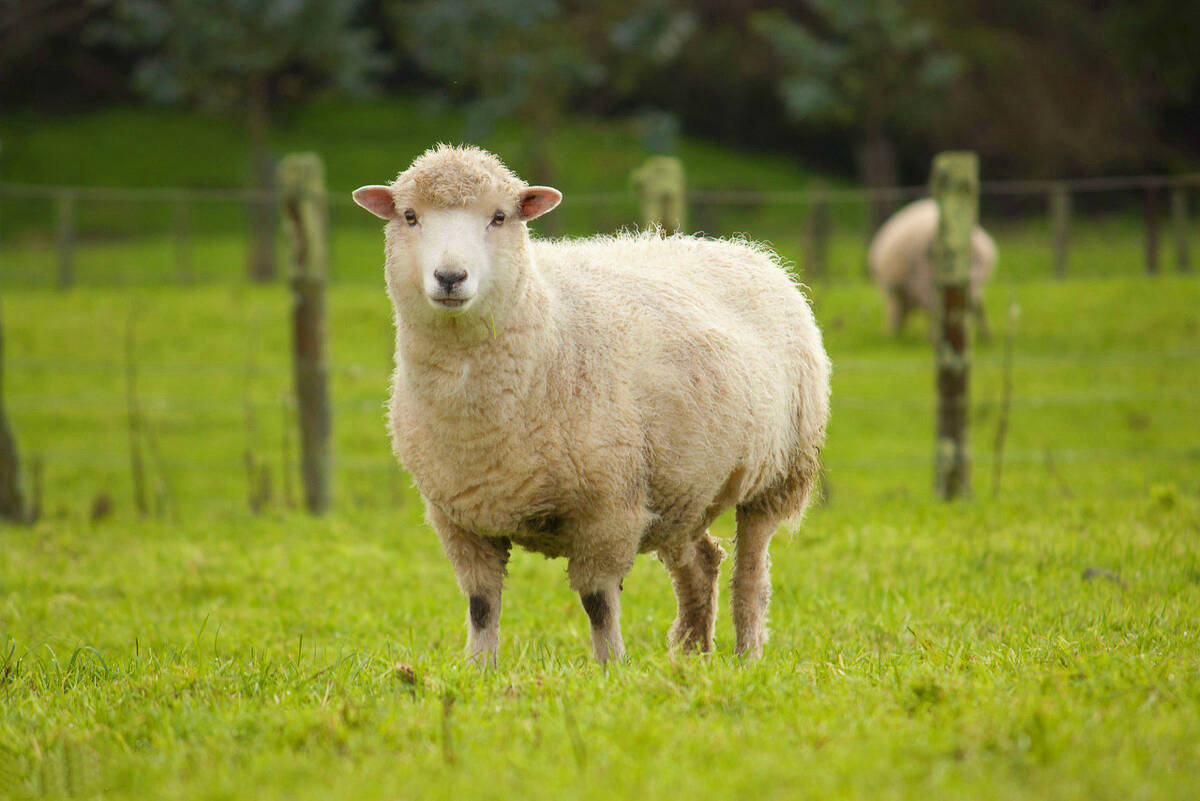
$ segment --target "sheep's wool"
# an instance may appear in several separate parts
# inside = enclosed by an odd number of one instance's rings
[[[501,589],[511,545],[568,559],[568,575],[590,619],[597,659],[621,657],[619,588],[638,553],[655,552],[672,575],[680,605],[670,641],[682,648],[712,649],[721,548],[706,529],[721,511],[735,506],[738,520],[732,600],[738,652],[757,656],[763,648],[769,590],[767,545],[782,521],[800,518],[816,482],[829,412],[829,363],[809,303],[772,251],[756,243],[647,232],[554,241],[531,240],[525,221],[514,213],[530,189],[494,156],[476,148],[437,146],[418,158],[391,186],[396,198],[420,198],[426,220],[454,219],[453,235],[439,240],[436,227],[390,220],[386,228],[386,278],[398,328],[389,422],[395,455],[412,474],[469,602],[468,643],[473,658],[496,660]],[[487,274],[470,307],[452,312],[433,307],[421,278],[436,267],[444,251],[459,269]],[[502,226],[487,223],[496,207],[510,212]]]
[[[868,254],[869,268],[874,279],[883,292],[892,331],[898,335],[909,312],[921,308],[932,316],[936,310],[935,272],[931,252],[937,232],[939,213],[935,200],[927,198],[909,204],[899,210],[883,224],[873,238]],[[982,297],[984,287],[993,274],[997,259],[997,249],[993,240],[982,227],[976,226],[971,236],[972,258],[970,270],[970,296],[977,315],[982,315]]]
[[[527,185],[504,165],[498,157],[477,147],[469,146],[458,147],[439,143],[418,157],[409,168],[397,177],[395,189],[402,192],[411,191],[414,200],[430,206],[446,208],[467,206],[486,196],[495,194],[515,199]]]

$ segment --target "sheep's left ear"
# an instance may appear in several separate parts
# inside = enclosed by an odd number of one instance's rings
[[[534,186],[528,188],[521,193],[518,206],[520,219],[527,221],[540,216],[554,209],[562,201],[562,193],[552,187]]]
[[[381,219],[389,220],[397,217],[393,196],[390,187],[382,185],[367,185],[354,190],[352,197],[357,204]]]

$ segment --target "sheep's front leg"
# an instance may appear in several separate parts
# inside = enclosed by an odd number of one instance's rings
[[[590,623],[594,657],[600,663],[621,659],[626,655],[619,623],[620,611],[620,582],[608,581],[592,590],[579,592],[580,598]]]
[[[435,509],[431,508],[429,515],[431,522],[441,538],[445,552],[453,565],[460,589],[468,598],[468,627],[467,650],[470,659],[482,666],[495,666],[498,656],[502,585],[510,550],[510,542],[506,539],[491,539],[472,534],[459,527]]]
[[[569,559],[568,572],[572,587],[578,594],[589,619],[595,659],[602,663],[623,658],[626,654],[620,628],[620,594],[622,580],[632,566],[645,522],[645,515],[639,511],[604,521],[580,526],[574,539],[575,550]]]

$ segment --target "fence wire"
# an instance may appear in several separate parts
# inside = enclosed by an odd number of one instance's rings
[[[278,202],[276,194],[247,188],[125,187],[68,186],[0,183],[0,283],[11,285],[108,285],[226,281],[241,278],[241,266],[258,223],[250,223],[248,209]],[[1061,179],[985,181],[981,184],[981,221],[1001,246],[1000,274],[1016,279],[1053,275],[1062,278],[1161,271],[1172,263],[1178,270],[1190,270],[1196,234],[1193,209],[1200,173]],[[791,189],[692,188],[686,195],[691,217],[686,229],[716,236],[742,235],[771,244],[807,280],[865,280],[865,259],[877,206],[886,211],[927,194],[926,186],[914,185],[873,189],[816,185]],[[582,235],[637,227],[641,221],[637,195],[630,189],[572,192],[568,186],[563,206],[537,223],[543,235]],[[348,189],[329,193],[333,233],[333,279],[339,281],[376,280],[379,222],[355,208]]]
[[[235,284],[243,281],[247,207],[277,200],[272,194],[245,189],[79,187],[0,184],[0,286],[79,287]],[[1152,274],[1167,268],[1190,272],[1196,225],[1192,209],[1200,173],[1059,180],[986,181],[981,184],[981,220],[1000,245],[999,281]],[[284,484],[297,467],[293,401],[287,396],[292,370],[281,362],[251,365],[184,359],[137,359],[136,372],[145,386],[182,377],[225,381],[231,392],[145,389],[135,398],[149,444],[151,471],[196,474],[228,489],[244,483],[252,493],[269,467]],[[864,281],[870,202],[898,204],[926,195],[924,185],[868,190],[846,187],[809,187],[771,191],[695,188],[687,193],[692,230],[769,241],[818,293],[823,282]],[[6,355],[6,405],[21,421],[36,421],[40,432],[27,452],[53,473],[89,473],[87,480],[107,485],[129,470],[130,456],[123,444],[131,403],[119,388],[127,360],[32,356],[10,346]],[[382,425],[388,369],[381,352],[379,362],[332,363],[330,377],[359,390],[334,394],[338,420],[355,419],[354,434],[336,450],[336,470],[381,476],[391,490],[406,481],[388,454]],[[1154,390],[1099,383],[1087,390],[1016,390],[1010,406],[1020,412],[1050,411],[1068,421],[1074,416],[1122,412],[1132,427],[1142,426],[1140,415],[1165,414],[1184,420],[1200,416],[1200,398],[1186,386]],[[1200,448],[1183,438],[1136,447],[1014,446],[997,460],[1005,465],[1200,463]],[[380,223],[355,209],[347,191],[330,193],[335,280],[379,281]],[[1015,368],[1021,375],[1044,376],[1056,371],[1151,365],[1179,373],[1200,374],[1200,346],[1075,354],[1022,353]],[[569,192],[548,233],[568,235],[635,227],[640,217],[633,191]],[[835,425],[860,425],[921,427],[935,403],[934,395],[886,395],[882,380],[879,393],[834,391]],[[872,458],[828,456],[830,474],[928,470],[931,457],[922,450],[888,453],[886,448]],[[835,358],[835,376],[889,376],[932,372],[932,358]],[[69,379],[106,380],[113,390],[60,391],[53,386]],[[973,362],[979,372],[1003,369],[1001,355],[983,352]],[[977,394],[971,405],[980,418],[996,413],[997,400]],[[974,460],[983,467],[998,458],[992,450],[976,450]],[[379,389],[378,397],[361,394],[367,384]],[[36,379],[43,391],[27,390]]]

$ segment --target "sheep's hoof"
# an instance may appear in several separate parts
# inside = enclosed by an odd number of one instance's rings
[[[671,649],[680,653],[710,653],[714,648],[714,641],[712,635],[707,635],[691,626],[677,619],[671,629],[668,642]]]
[[[481,671],[495,670],[498,666],[498,656],[496,652],[492,651],[477,651],[468,653],[467,658],[468,662]]]

